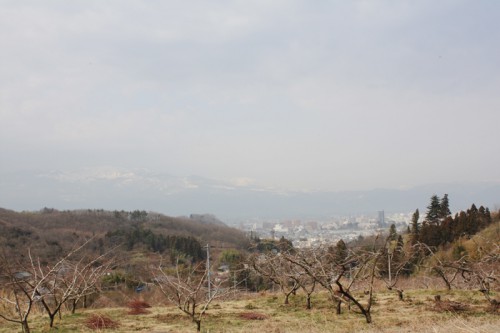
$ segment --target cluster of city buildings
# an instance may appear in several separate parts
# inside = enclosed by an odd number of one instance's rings
[[[378,214],[341,217],[334,217],[319,219],[310,219],[304,220],[296,219],[282,220],[260,219],[255,219],[244,221],[239,223],[239,228],[250,234],[253,237],[258,237],[262,239],[278,239],[284,237],[292,242],[294,246],[299,248],[312,247],[327,244],[334,244],[341,239],[347,242],[357,238],[372,235],[381,232],[387,232],[391,224],[395,224],[398,231],[406,231],[411,219],[412,213],[395,213],[387,214],[383,211],[379,211]]]

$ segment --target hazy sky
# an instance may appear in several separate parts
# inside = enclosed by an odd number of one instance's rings
[[[500,1],[413,1],[130,1],[37,1],[1,0],[0,5],[0,172],[6,174],[15,170],[76,170],[87,168],[147,169],[179,176],[195,175],[245,184],[300,190],[355,190],[379,187],[396,188],[436,182],[477,181],[500,181]]]

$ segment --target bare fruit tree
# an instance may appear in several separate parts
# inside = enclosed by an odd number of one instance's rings
[[[472,289],[476,289],[482,292],[492,308],[496,311],[499,306],[499,301],[491,297],[491,290],[498,290],[500,283],[498,276],[498,264],[500,261],[500,244],[496,241],[488,240],[480,236],[475,236],[469,243],[469,249],[471,253],[464,251],[457,257],[447,256],[441,252],[437,253],[432,247],[420,243],[419,245],[425,249],[429,256],[426,261],[422,266],[435,273],[443,280],[448,291],[453,287],[459,287]]]
[[[163,266],[161,262],[152,272],[154,282],[159,288],[168,301],[188,316],[196,324],[197,332],[201,332],[201,325],[203,317],[211,303],[215,300],[229,294],[231,289],[227,278],[209,278],[209,271],[201,264],[194,265],[186,264],[181,264],[178,259],[175,266],[168,268]]]
[[[343,256],[339,257],[337,253],[333,252],[331,248],[320,247],[315,249],[308,249],[300,251],[293,255],[288,255],[287,260],[300,267],[317,283],[321,285],[329,293],[332,300],[336,305],[337,314],[341,314],[341,303],[352,303],[358,308],[365,318],[368,324],[372,322],[371,313],[371,307],[373,303],[373,285],[376,271],[376,267],[380,254],[378,251],[349,251]],[[351,291],[352,286],[361,281],[368,281],[368,301],[363,305],[360,300]]]
[[[425,262],[421,263],[421,267],[425,269],[430,273],[436,274],[444,283],[447,290],[451,290],[460,279],[463,276],[469,272],[467,255],[462,255],[457,259],[446,258],[442,253],[437,253],[436,249],[424,243],[417,243],[416,246],[420,247],[422,252],[425,252],[428,258]]]
[[[312,308],[311,299],[312,294],[314,293],[317,285],[316,280],[311,277],[302,267],[298,265],[293,264],[289,266],[289,270],[283,273],[289,278],[295,282],[304,292],[306,296],[306,309],[309,310]],[[284,257],[288,262],[287,256]]]
[[[27,263],[15,263],[3,256],[2,260],[6,268],[3,274],[5,296],[0,296],[0,302],[11,306],[11,314],[16,313],[17,319],[1,314],[0,316],[6,320],[21,324],[24,332],[29,332],[28,318],[34,304],[39,303],[48,315],[50,328],[54,323],[55,316],[60,313],[62,305],[72,299],[78,299],[95,289],[107,266],[102,263],[104,255],[89,259],[79,253],[91,240],[87,240],[81,245],[71,250],[63,257],[55,263],[42,263],[40,259],[33,256],[29,249]]]
[[[466,281],[474,287],[479,287],[480,293],[481,291],[491,306],[492,310],[497,311],[500,306],[500,301],[491,297],[491,292],[499,289],[500,285],[500,281],[498,269],[498,264],[500,261],[500,243],[489,241],[485,239],[479,239],[474,241],[478,251],[478,256],[475,261],[471,261],[470,268],[470,275]]]
[[[293,270],[293,264],[289,261],[280,253],[267,252],[267,253],[253,256],[250,260],[252,267],[257,273],[273,282],[275,284],[279,286],[280,290],[285,295],[284,304],[289,304],[289,296],[297,291],[301,287],[297,280],[291,277],[289,273]]]
[[[75,260],[71,260],[74,255],[81,249],[81,247],[70,253],[60,265],[50,268],[47,274],[44,269],[39,269],[39,274],[44,277],[45,282],[41,285],[44,287],[42,296],[40,301],[49,318],[49,326],[53,328],[54,319],[57,314],[61,315],[61,307],[71,300],[72,306],[72,312],[76,311],[76,304],[81,298],[96,292],[101,279],[110,265],[110,260],[103,264],[104,255],[89,259],[85,257]]]
[[[30,329],[28,320],[35,302],[39,300],[39,290],[45,281],[33,275],[30,271],[36,271],[36,267],[27,267],[18,263],[14,263],[12,258],[8,258],[5,254],[1,256],[2,265],[1,280],[3,288],[0,300],[3,305],[0,317],[7,321],[20,324],[24,333],[29,333]],[[34,262],[28,250],[28,255],[32,264]]]
[[[402,301],[404,298],[404,290],[400,287],[397,286],[400,279],[404,274],[408,274],[411,261],[412,261],[414,252],[412,251],[404,251],[403,244],[399,242],[391,241],[390,237],[387,237],[386,243],[381,251],[378,269],[378,276],[385,284],[388,290],[395,290],[398,295],[398,299]]]

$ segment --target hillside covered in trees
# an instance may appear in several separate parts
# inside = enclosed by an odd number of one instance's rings
[[[430,246],[437,246],[451,243],[456,240],[462,237],[470,237],[488,226],[492,223],[492,217],[489,208],[481,206],[478,209],[474,203],[470,208],[465,211],[461,211],[453,217],[449,208],[449,202],[448,195],[444,193],[444,197],[440,198],[436,195],[432,196],[429,203],[424,221],[420,225],[419,220],[419,210],[417,209],[413,215],[410,231],[411,237],[411,241],[413,244],[420,242]]]
[[[102,253],[111,248],[117,248],[124,253],[135,250],[143,252],[178,254],[182,254],[191,258],[196,261],[204,258],[205,253],[201,248],[208,243],[214,246],[241,249],[248,248],[248,241],[241,231],[227,226],[213,218],[214,223],[208,222],[197,215],[193,218],[184,217],[176,218],[154,213],[138,210],[130,212],[120,211],[86,210],[60,211],[53,209],[46,208],[36,212],[17,212],[0,208],[0,246],[4,251],[19,254],[27,254],[28,247],[35,254],[49,261],[56,258],[62,253],[66,252],[76,244],[86,239],[92,238],[89,249],[96,253]]]

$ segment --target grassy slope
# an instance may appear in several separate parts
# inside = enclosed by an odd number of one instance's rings
[[[393,292],[377,292],[376,303],[372,309],[374,322],[370,325],[366,324],[362,316],[346,309],[340,316],[335,315],[325,294],[316,294],[313,299],[313,310],[304,310],[304,297],[300,294],[291,297],[291,302],[288,306],[282,305],[283,298],[278,294],[265,294],[243,297],[237,300],[214,303],[202,322],[202,331],[211,332],[313,332],[476,332],[500,332],[500,316],[487,311],[485,299],[479,292],[455,290],[449,291],[414,290],[406,292],[407,300],[401,303]],[[196,332],[195,325],[177,309],[172,307],[153,307],[150,314],[142,315],[128,315],[125,308],[98,309],[81,311],[75,315],[65,315],[62,321],[56,322],[56,328],[49,331],[46,318],[37,314],[32,317],[31,326],[35,332],[92,332],[84,326],[85,319],[92,313],[107,315],[120,323],[120,328],[106,331],[113,332]],[[444,300],[451,300],[470,305],[470,309],[462,313],[438,312],[433,309],[434,305],[433,295],[440,293]],[[269,318],[262,320],[244,320],[238,314],[250,312],[264,314]],[[0,321],[0,333],[20,332],[19,326]]]

